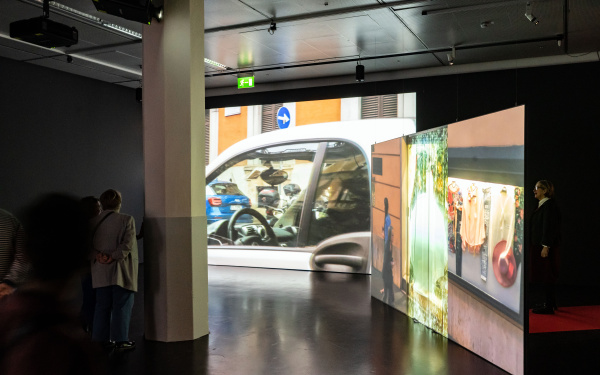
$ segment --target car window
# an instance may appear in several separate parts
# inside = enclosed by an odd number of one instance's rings
[[[216,195],[244,195],[240,189],[238,188],[236,184],[230,183],[213,183],[215,184],[211,184],[212,189],[214,190]]]
[[[339,234],[366,231],[370,231],[370,190],[368,168],[366,159],[362,152],[355,146],[346,142],[330,142],[328,145],[317,184],[312,211],[308,236],[308,245],[315,245],[323,240]]]
[[[207,217],[209,224],[225,219],[229,219],[237,210],[249,207],[255,210],[269,222],[277,232],[280,246],[296,246],[299,232],[303,198],[312,174],[313,161],[320,143],[300,143],[261,148],[251,151],[234,158],[211,174],[207,179],[207,184],[211,186],[221,200],[213,203],[220,206],[213,206],[207,201]],[[248,204],[238,202],[232,205],[234,209],[227,211],[222,209],[226,204],[226,197],[234,192],[248,198]],[[244,219],[236,221],[237,227],[256,225],[260,224],[257,219],[248,215],[243,215]],[[221,244],[231,244],[225,239],[221,239]],[[254,231],[244,231],[245,234],[251,235]],[[226,235],[221,228],[220,235]],[[213,219],[215,216],[222,219]]]

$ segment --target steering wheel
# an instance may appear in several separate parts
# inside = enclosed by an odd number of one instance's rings
[[[252,216],[256,218],[265,229],[266,233],[266,237],[261,237],[260,235],[252,236],[250,237],[257,237],[262,244],[266,245],[275,246],[279,246],[276,236],[273,229],[269,224],[265,217],[255,210],[251,208],[245,208],[235,212],[233,216],[229,219],[228,228],[228,236],[231,241],[235,242],[237,238],[237,232],[234,226],[241,215],[247,214]]]

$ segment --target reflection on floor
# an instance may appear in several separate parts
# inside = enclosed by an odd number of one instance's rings
[[[360,275],[217,266],[209,266],[209,318],[210,334],[192,342],[164,343],[143,341],[143,290],[136,295],[131,337],[139,345],[135,351],[110,356],[111,374],[223,374],[227,375],[242,374],[328,374],[507,374],[495,366],[379,301],[370,297],[370,276]]]
[[[384,286],[381,272],[379,270],[372,268],[372,274],[370,279],[371,287],[371,293],[375,296],[376,293],[380,293],[375,298],[383,302],[383,292]],[[393,307],[406,315],[408,311],[407,307],[408,305],[408,297],[405,291],[401,290],[398,286],[394,284],[393,289],[394,298]]]

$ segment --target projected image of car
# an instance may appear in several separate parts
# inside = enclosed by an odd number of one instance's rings
[[[215,220],[207,227],[209,264],[222,265],[365,273],[370,273],[370,205],[371,201],[370,160],[372,144],[414,132],[414,120],[396,118],[347,121],[301,126],[254,136],[237,143],[222,152],[206,169],[206,182],[210,186],[221,181],[232,181],[251,201],[250,207],[239,210],[225,220]],[[252,222],[247,222],[247,215],[252,215]]]
[[[250,199],[242,193],[236,184],[231,182],[215,180],[206,186],[206,212],[208,225],[217,221],[230,219],[236,211],[251,207]],[[237,220],[241,222],[251,222],[252,218],[248,215],[243,215]]]

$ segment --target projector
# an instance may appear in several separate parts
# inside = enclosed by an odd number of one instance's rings
[[[70,27],[66,25],[53,21],[43,16],[35,18],[17,21],[10,23],[10,37],[16,39],[49,48],[61,47],[65,46],[69,47],[78,43],[78,30],[74,27]]]
[[[94,5],[98,11],[117,16],[125,19],[150,25],[152,18],[156,18],[160,22],[162,19],[162,6],[157,8],[153,5],[152,0],[93,0]]]

